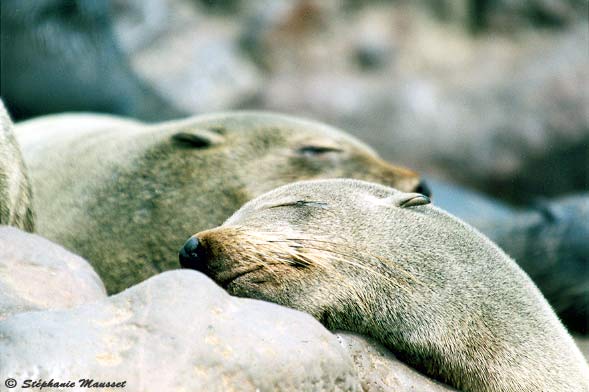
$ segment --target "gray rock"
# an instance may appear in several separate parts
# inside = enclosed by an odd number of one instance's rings
[[[126,390],[143,391],[360,391],[361,387],[352,361],[339,344],[337,339],[309,315],[266,302],[231,297],[213,282],[199,272],[181,270],[163,273],[108,299],[69,310],[22,313],[0,322],[0,380],[13,376],[20,384],[27,379],[59,380],[63,382],[91,377],[95,380],[126,382]]]
[[[239,107],[255,98],[261,88],[262,79],[260,74],[253,64],[242,56],[236,41],[239,22],[207,17],[205,10],[197,6],[196,2],[176,0],[166,2],[152,1],[124,1],[116,0],[113,15],[113,25],[125,54],[130,60],[132,68],[167,101],[184,113],[199,113]]]
[[[313,108],[315,117],[330,118],[330,122],[350,131],[376,147],[385,158],[398,161],[419,171],[435,174],[476,188],[498,197],[524,203],[533,195],[552,196],[585,189],[588,176],[587,145],[589,141],[589,118],[584,87],[589,79],[588,56],[577,49],[587,43],[587,26],[582,26],[545,41],[534,37],[527,39],[530,49],[512,48],[513,54],[495,55],[490,43],[477,49],[471,64],[453,67],[452,72],[429,79],[407,70],[404,80],[389,88],[389,92],[355,86],[354,92],[364,104],[346,112],[328,103],[313,106],[315,97],[307,98],[307,105]],[[413,58],[417,54],[402,52],[399,61]],[[316,113],[331,108],[333,113]]]
[[[353,360],[360,378],[362,387],[364,392],[385,392],[389,391],[402,392],[419,391],[430,392],[456,391],[452,388],[439,383],[428,378],[397,359],[394,355],[384,347],[373,340],[348,332],[337,332],[336,336]]]
[[[537,34],[523,35],[517,39],[485,34],[477,39],[442,24],[433,24],[412,7],[372,5],[338,17],[326,13],[323,28],[305,34],[275,35],[273,40],[259,40],[264,46],[257,50],[257,60],[262,56],[271,74],[261,100],[264,108],[317,118],[349,131],[373,146],[386,158],[425,173],[433,174],[471,186],[502,198],[524,203],[530,195],[556,196],[568,192],[585,190],[588,176],[587,146],[589,134],[586,88],[589,72],[587,52],[578,49],[587,45],[587,24],[581,21],[548,36]],[[380,58],[373,68],[359,70],[355,63],[361,45],[374,46]]]
[[[90,265],[82,258],[73,254],[61,247],[37,235],[26,233],[15,228],[6,226],[0,226],[0,320],[7,318],[17,313],[37,310],[69,308],[106,297],[106,292],[102,283]],[[38,328],[38,324],[31,324],[31,328]]]

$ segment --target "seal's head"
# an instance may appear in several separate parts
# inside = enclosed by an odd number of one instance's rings
[[[283,115],[264,112],[231,112],[214,114],[168,123],[163,126],[173,130],[173,141],[189,150],[198,150],[195,159],[200,160],[207,157],[207,168],[215,167],[214,174],[230,173],[232,178],[225,179],[225,183],[238,179],[241,186],[240,191],[248,197],[240,204],[284,184],[303,180],[337,178],[354,178],[394,187],[399,190],[429,194],[429,189],[416,172],[403,167],[391,164],[381,159],[373,149],[345,132],[318,122]],[[186,167],[193,168],[197,165],[187,160]]]
[[[370,305],[370,295],[383,293],[374,288],[380,285],[404,289],[419,282],[412,272],[398,262],[404,249],[419,249],[432,219],[439,219],[438,214],[453,221],[450,217],[427,206],[429,198],[423,194],[401,192],[394,189],[361,181],[340,179],[299,182],[278,188],[246,204],[220,227],[199,233],[189,239],[179,253],[182,267],[197,269],[209,275],[232,294],[268,300],[309,312],[329,325],[339,328],[353,328],[347,325]],[[354,324],[353,329],[362,328]]]

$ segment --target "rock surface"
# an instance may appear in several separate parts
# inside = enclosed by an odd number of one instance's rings
[[[184,270],[163,273],[108,299],[71,310],[22,313],[0,322],[0,380],[11,376],[20,383],[27,379],[76,380],[87,377],[104,381],[127,381],[126,389],[135,391],[361,391],[360,384],[353,364],[334,336],[308,315],[270,303],[231,297],[213,282],[199,273]]]
[[[345,18],[330,18],[329,14],[322,15],[327,22],[323,27],[292,37],[276,36],[263,47],[257,49],[272,65],[262,101],[266,108],[317,118],[347,130],[374,146],[385,158],[405,164],[422,172],[443,176],[503,198],[525,203],[531,194],[553,195],[586,188],[587,168],[586,146],[589,135],[586,87],[589,77],[589,56],[578,48],[588,46],[587,26],[583,23],[552,34],[522,34],[517,40],[496,34],[482,35],[476,40],[443,24],[435,23],[411,7],[388,7],[364,7]],[[371,67],[353,66],[350,60],[367,51],[374,52],[385,59],[370,61]]]
[[[27,233],[12,227],[0,226],[0,320],[7,318],[13,314],[35,310],[56,309],[70,308],[81,304],[98,300],[106,297],[106,292],[104,286],[93,269],[85,260],[54,243],[37,235]]]
[[[194,271],[181,270],[163,273],[112,297],[73,309],[21,313],[0,322],[0,379],[15,378],[20,386],[28,379],[63,382],[74,381],[79,388],[81,378],[91,378],[98,382],[124,382],[127,390],[138,391],[359,391],[367,392],[408,391],[440,392],[454,390],[427,378],[398,360],[386,349],[369,339],[347,332],[331,333],[309,315],[268,302],[231,297],[206,276]]]
[[[400,361],[387,349],[373,340],[351,333],[341,331],[336,333],[337,338],[352,358],[360,379],[363,392],[386,392],[390,391],[401,392],[419,391],[434,392],[455,391],[455,389],[432,380],[426,377],[407,365]]]

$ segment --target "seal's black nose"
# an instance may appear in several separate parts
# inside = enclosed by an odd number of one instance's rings
[[[420,193],[426,196],[431,197],[432,195],[432,193],[429,187],[425,181],[423,180],[422,179],[415,190],[415,192]]]
[[[182,268],[188,268],[197,270],[201,270],[204,266],[203,253],[202,249],[203,247],[199,242],[197,237],[192,236],[187,240],[183,246],[179,251],[179,260]]]

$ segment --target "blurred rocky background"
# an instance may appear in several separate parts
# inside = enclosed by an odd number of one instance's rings
[[[107,112],[152,122],[230,109],[264,109],[305,116],[340,127],[372,145],[385,158],[429,175],[436,203],[478,228],[512,254],[536,282],[550,281],[544,292],[561,317],[574,313],[566,327],[578,334],[587,335],[589,260],[586,237],[589,209],[589,0],[119,0],[0,0],[0,95],[16,121],[51,113],[71,111]],[[0,376],[63,377],[95,371],[94,377],[130,376],[129,385],[176,385],[179,375],[198,373],[186,387],[226,390],[227,383],[252,391],[242,375],[253,375],[266,391],[286,383],[298,391],[301,385],[323,385],[329,390],[385,391],[390,390],[448,391],[396,360],[393,354],[361,337],[345,333],[331,335],[307,315],[261,302],[231,298],[201,275],[172,272],[157,276],[116,296],[106,298],[103,285],[84,260],[38,236],[0,227],[0,322],[4,319]],[[56,359],[68,365],[55,374],[34,366],[40,362],[52,364]],[[589,341],[586,336],[576,341],[589,358]],[[143,364],[141,371],[129,373],[129,365]],[[103,355],[119,347],[123,349],[115,356]],[[255,317],[256,312],[268,312],[273,317]],[[228,347],[236,352],[227,360]]]
[[[233,109],[267,109],[306,116],[341,127],[371,144],[386,158],[443,179],[452,180],[515,203],[527,204],[533,199],[586,190],[589,176],[589,37],[587,0],[430,0],[424,1],[380,0],[266,0],[250,1],[228,0],[2,0],[1,7],[1,95],[17,120],[52,112],[79,110],[109,112],[154,121],[213,111]]]

